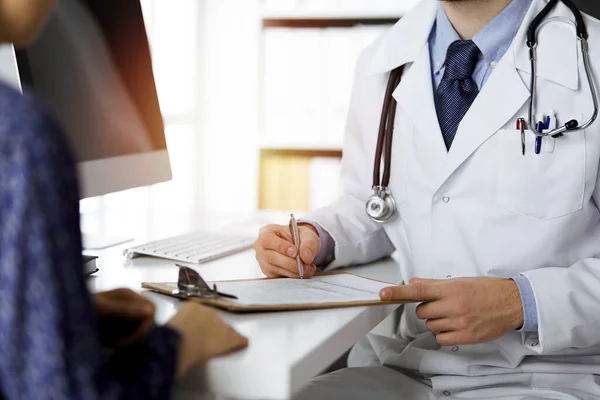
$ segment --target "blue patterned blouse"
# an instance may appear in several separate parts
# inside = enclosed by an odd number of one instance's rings
[[[161,399],[168,398],[174,377],[179,334],[165,327],[156,327],[140,342],[118,349],[109,357],[103,356],[97,325],[96,314],[82,274],[78,192],[73,160],[60,130],[41,104],[29,95],[23,95],[0,84],[0,399]]]

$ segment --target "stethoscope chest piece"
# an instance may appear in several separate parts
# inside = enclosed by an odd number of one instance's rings
[[[366,212],[375,222],[382,223],[388,222],[393,216],[396,210],[396,203],[388,187],[377,186],[373,188],[373,195],[366,201]]]

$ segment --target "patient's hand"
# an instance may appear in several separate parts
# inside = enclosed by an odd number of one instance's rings
[[[117,289],[111,291],[98,293],[93,296],[93,298],[98,316],[100,336],[103,345],[107,347],[113,347],[130,343],[138,340],[145,335],[150,328],[154,325],[155,306],[151,301],[129,289]]]
[[[178,331],[182,337],[179,349],[178,368],[178,375],[182,375],[193,365],[203,364],[213,358],[233,352],[247,347],[248,340],[223,321],[214,309],[190,301],[183,304],[177,313],[166,325]]]

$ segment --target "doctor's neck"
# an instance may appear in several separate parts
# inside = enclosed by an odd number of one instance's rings
[[[449,20],[462,40],[470,40],[510,4],[512,0],[442,0],[442,5]]]

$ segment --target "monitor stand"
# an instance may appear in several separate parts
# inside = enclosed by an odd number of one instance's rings
[[[99,234],[90,234],[82,233],[83,248],[86,250],[100,250],[112,247],[121,244],[129,242],[134,240],[133,238],[125,237],[112,236]]]

